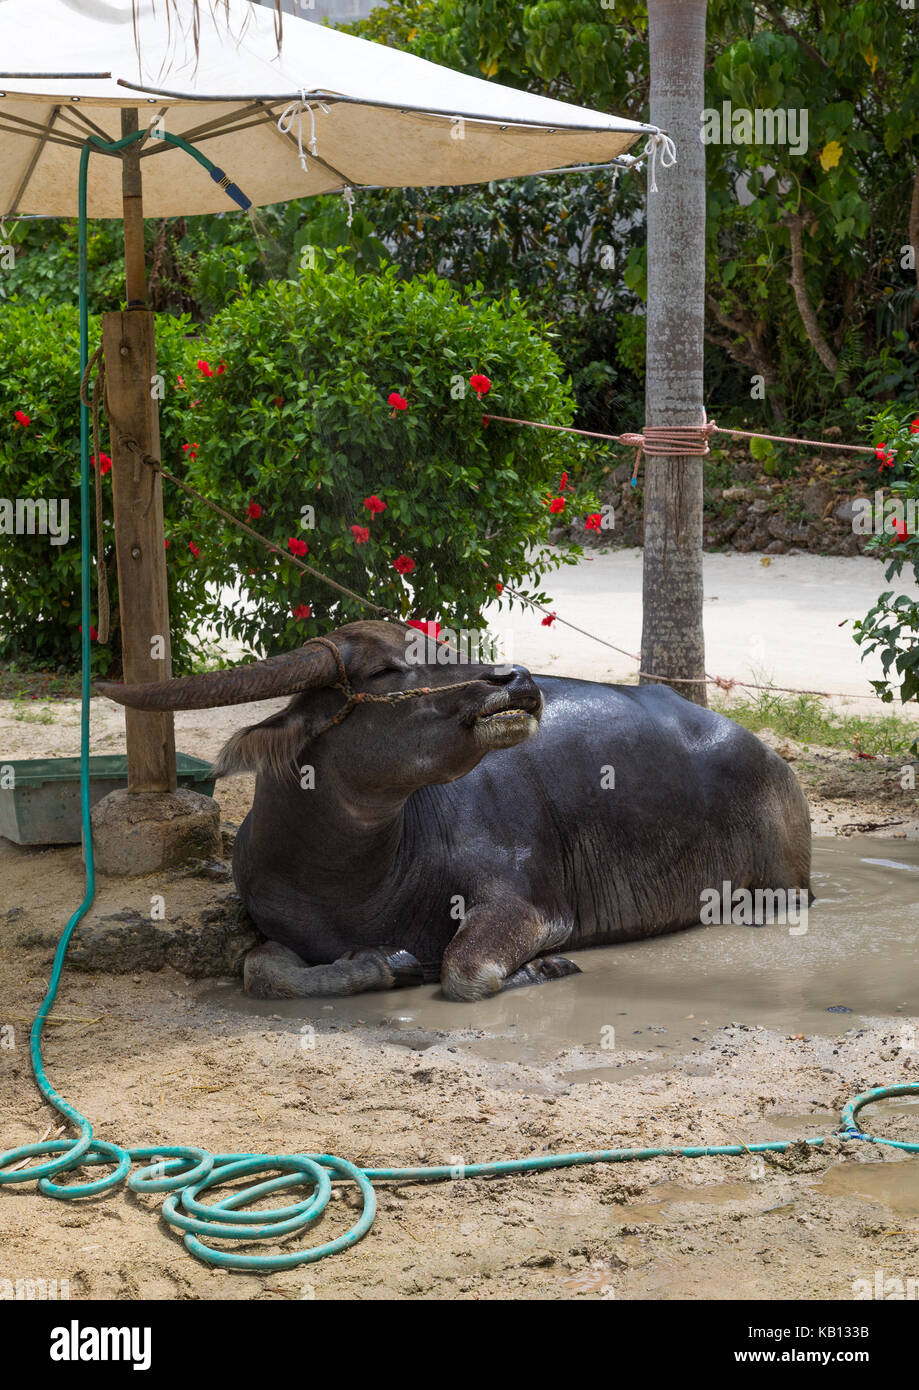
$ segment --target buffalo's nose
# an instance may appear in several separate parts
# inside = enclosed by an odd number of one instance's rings
[[[542,697],[528,669],[519,665],[511,667],[498,667],[485,678],[489,683],[505,687],[511,703],[515,707],[538,711],[542,703]]]

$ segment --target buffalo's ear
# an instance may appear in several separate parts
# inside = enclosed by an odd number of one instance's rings
[[[242,729],[235,733],[223,747],[213,765],[215,777],[225,777],[247,772],[267,773],[280,780],[293,778],[297,772],[297,754],[310,737],[309,721],[305,721],[296,700],[283,710],[254,725]]]

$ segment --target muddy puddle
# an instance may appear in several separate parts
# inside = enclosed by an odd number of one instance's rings
[[[471,1004],[445,1001],[435,986],[335,1000],[256,1001],[245,998],[236,986],[208,986],[198,997],[223,1008],[255,1015],[295,1018],[322,1026],[377,1025],[383,1039],[420,1051],[441,1042],[494,1061],[549,1065],[565,1048],[609,1052],[609,1066],[620,1080],[628,1070],[617,1066],[617,1052],[626,1049],[658,1054],[639,1065],[641,1071],[665,1070],[677,1056],[693,1050],[717,1028],[734,1021],[790,1033],[837,1035],[875,1015],[919,1015],[919,841],[883,842],[865,836],[814,841],[813,887],[817,900],[810,906],[805,932],[775,923],[764,926],[721,925],[701,927],[654,940],[572,953],[583,974]],[[607,1066],[576,1067],[564,1079],[577,1083],[603,1077]]]

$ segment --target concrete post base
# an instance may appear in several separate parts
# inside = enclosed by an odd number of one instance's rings
[[[221,854],[219,808],[213,799],[183,787],[169,793],[131,793],[124,788],[111,792],[96,804],[91,813],[95,863],[98,873],[115,876],[142,875],[177,866],[196,859],[210,859]]]

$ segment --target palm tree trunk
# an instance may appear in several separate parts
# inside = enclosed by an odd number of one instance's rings
[[[648,0],[652,122],[669,133],[677,145],[678,163],[658,174],[659,191],[647,196],[648,284],[647,327],[646,420],[650,426],[700,424],[703,419],[703,374],[706,194],[704,148],[699,135],[703,107],[706,0]],[[668,677],[666,683],[695,703],[707,704],[704,665],[702,550],[702,463],[700,457],[661,457],[647,459],[644,498],[644,538],[642,672]]]

